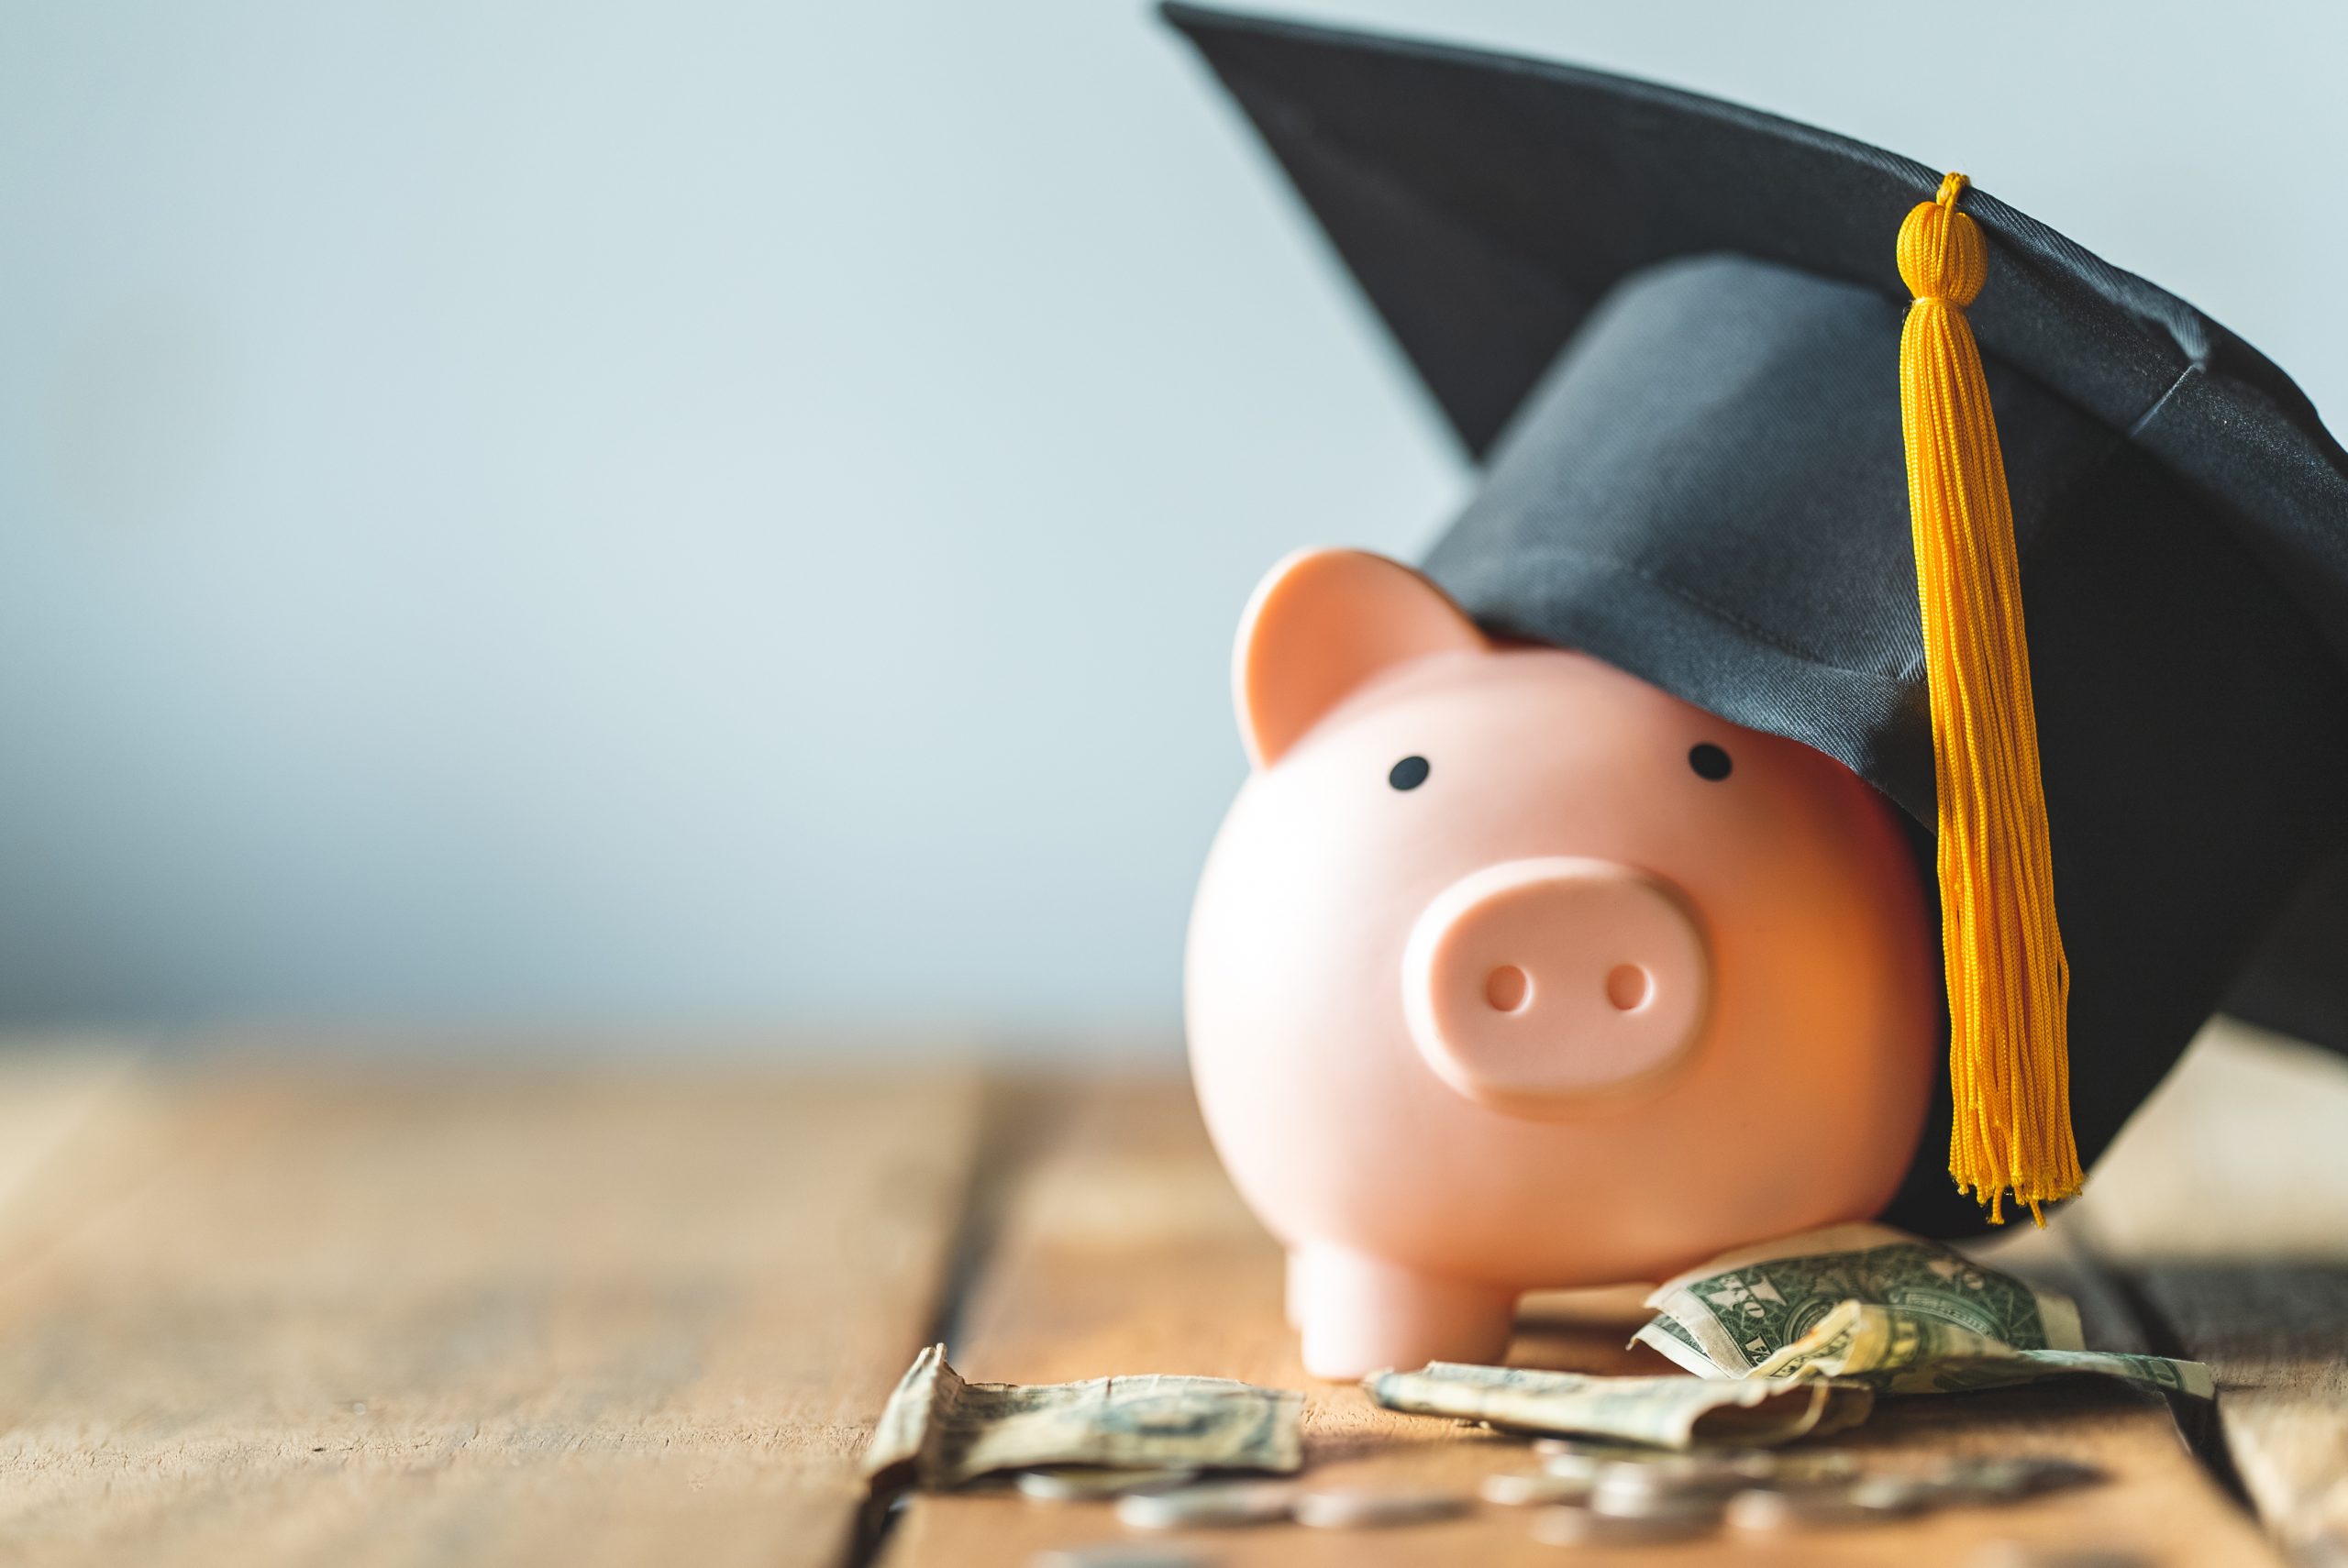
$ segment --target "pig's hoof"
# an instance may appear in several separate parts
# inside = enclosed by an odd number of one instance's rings
[[[1433,1360],[1495,1364],[1505,1354],[1512,1329],[1515,1293],[1429,1275],[1361,1254],[1335,1249],[1307,1247],[1290,1259],[1290,1311],[1301,1329],[1304,1367],[1313,1377],[1351,1381],[1385,1368],[1414,1369]]]

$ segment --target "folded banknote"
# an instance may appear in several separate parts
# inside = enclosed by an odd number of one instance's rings
[[[2067,1298],[1979,1264],[1946,1247],[1877,1225],[1845,1225],[1806,1233],[1726,1255],[1666,1283],[1645,1301],[1658,1315],[1634,1337],[1704,1379],[1772,1379],[1820,1376],[1862,1381],[1882,1392],[1898,1395],[1953,1392],[2086,1375],[2116,1377],[2147,1386],[2207,1397],[2214,1391],[2209,1370],[2202,1364],[2085,1349],[2077,1309]]]
[[[909,1485],[930,1489],[953,1487],[992,1472],[1046,1465],[1091,1465],[1124,1468],[1183,1467],[1292,1473],[1301,1467],[1301,1394],[1222,1378],[1153,1375],[1107,1377],[1058,1385],[967,1383],[946,1361],[943,1344],[921,1352],[883,1409],[861,1468],[879,1492]]]

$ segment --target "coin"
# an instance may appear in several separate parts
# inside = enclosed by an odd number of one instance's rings
[[[1895,1475],[1867,1477],[1850,1484],[1845,1494],[1849,1504],[1871,1515],[1883,1518],[1905,1516],[1922,1512],[1946,1498],[1947,1495],[1935,1482]]]
[[[1528,1473],[1496,1473],[1484,1477],[1479,1488],[1480,1496],[1487,1502],[1506,1507],[1520,1507],[1587,1502],[1594,1485],[1593,1479],[1556,1474],[1545,1471]]]
[[[1208,1568],[1210,1558],[1178,1547],[1111,1543],[1089,1547],[1052,1550],[1040,1552],[1030,1560],[1030,1568]]]
[[[1605,1513],[1646,1514],[1662,1511],[1670,1505],[1717,1507],[1728,1496],[1750,1484],[1731,1474],[1701,1468],[1656,1465],[1616,1464],[1608,1467],[1595,1478],[1590,1499],[1592,1507]]]
[[[2016,1502],[2029,1495],[2029,1475],[2023,1468],[2003,1460],[1966,1459],[1950,1462],[1927,1473],[1931,1482],[1941,1489],[1945,1503],[1973,1506],[1993,1506]]]
[[[1195,1467],[1124,1470],[1086,1467],[1058,1467],[1025,1471],[1016,1475],[1015,1486],[1022,1495],[1040,1500],[1061,1501],[1107,1500],[1131,1495],[1169,1490],[1196,1482],[1200,1473]]]
[[[1569,1547],[1655,1544],[1695,1539],[1709,1533],[1715,1526],[1717,1517],[1689,1518],[1633,1518],[1598,1513],[1590,1509],[1568,1505],[1545,1507],[1535,1513],[1531,1533],[1543,1543]]]
[[[1855,1455],[1845,1451],[1827,1449],[1804,1451],[1791,1453],[1769,1452],[1765,1455],[1770,1461],[1765,1479],[1771,1485],[1808,1484],[1855,1479],[1861,1472]]]
[[[1667,1483],[1623,1485],[1619,1477],[1608,1476],[1594,1487],[1588,1505],[1589,1511],[1610,1517],[1644,1519],[1700,1521],[1708,1526],[1719,1522],[1727,1495],[1708,1485],[1683,1485]]]
[[[1291,1485],[1274,1482],[1221,1482],[1168,1491],[1125,1496],[1116,1505],[1116,1518],[1131,1528],[1146,1529],[1242,1526],[1288,1519],[1296,1494]]]
[[[1977,1458],[1950,1460],[1928,1476],[1953,1500],[1973,1503],[1996,1504],[2102,1481],[2105,1473],[2096,1466],[2075,1461],[2050,1457]]]
[[[1468,1499],[1457,1494],[1429,1491],[1385,1491],[1361,1488],[1307,1492],[1295,1496],[1292,1512],[1296,1523],[1318,1529],[1389,1528],[1456,1517],[1468,1509]]]
[[[1567,1451],[1549,1452],[1544,1456],[1544,1469],[1550,1474],[1563,1479],[1593,1482],[1601,1471],[1612,1463],[1621,1463],[1618,1459]]]
[[[2056,1460],[2038,1454],[2006,1460],[1971,1460],[1970,1474],[1977,1479],[1987,1479],[1999,1488],[2030,1497],[2082,1485],[2090,1485],[2104,1478],[2104,1471],[2077,1460]]]
[[[1849,1486],[1823,1485],[1789,1490],[1755,1488],[1740,1493],[1728,1500],[1722,1518],[1731,1529],[1744,1532],[1769,1533],[1810,1528],[1853,1524],[1883,1518],[1852,1501]]]
[[[1661,1463],[1667,1468],[1712,1475],[1734,1475],[1746,1480],[1767,1479],[1798,1466],[1811,1455],[1790,1456],[1762,1449],[1700,1449],[1683,1454],[1667,1456]]]

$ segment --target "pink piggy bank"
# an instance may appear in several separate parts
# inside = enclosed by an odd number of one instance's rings
[[[1321,549],[1292,556],[1266,578],[1245,613],[1235,658],[1237,717],[1253,767],[1209,856],[1189,931],[1186,1001],[1191,1063],[1207,1126],[1235,1185],[1289,1252],[1289,1309],[1312,1375],[1339,1379],[1436,1359],[1500,1360],[1523,1291],[1659,1279],[1743,1243],[1877,1213],[1914,1155],[1941,1032],[1936,949],[1917,868],[1888,803],[1841,764],[1799,744],[1730,724],[1584,654],[1491,642],[1432,584],[1402,565],[1362,552]]]

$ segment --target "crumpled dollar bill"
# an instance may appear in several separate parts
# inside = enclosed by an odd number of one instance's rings
[[[1147,1375],[1036,1386],[965,1382],[946,1361],[942,1343],[921,1352],[885,1406],[861,1468],[876,1493],[914,1485],[927,1489],[950,1488],[995,1471],[1061,1464],[1131,1468],[1188,1467],[1292,1473],[1301,1468],[1301,1393],[1214,1377]]]
[[[1669,1281],[1646,1299],[1659,1315],[1634,1337],[1706,1379],[1852,1378],[1890,1394],[1955,1392],[2081,1375],[2110,1375],[2144,1386],[2209,1397],[2215,1385],[2202,1364],[2084,1349],[2077,1309],[2067,1298],[1980,1264],[1945,1247],[1879,1225],[1847,1225],[1812,1231],[1724,1256]]]
[[[1363,1381],[1373,1401],[1394,1410],[1484,1421],[1512,1430],[1686,1449],[1700,1441],[1764,1448],[1863,1422],[1872,1407],[1871,1388],[1833,1382],[1817,1374],[1780,1383],[1703,1380],[1677,1376],[1611,1376],[1435,1362],[1416,1372],[1380,1371]]]

